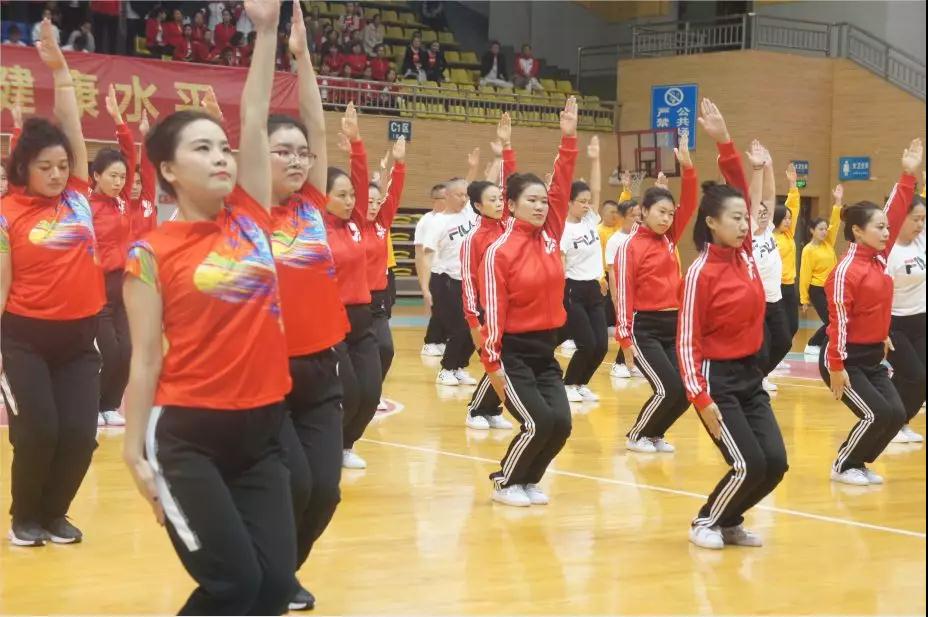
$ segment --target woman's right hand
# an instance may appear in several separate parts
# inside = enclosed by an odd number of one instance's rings
[[[348,139],[352,142],[358,141],[360,138],[360,132],[358,120],[358,114],[353,102],[349,102],[344,115],[341,121],[342,131]]]
[[[800,307],[803,314],[807,313],[809,306],[808,304],[802,304],[801,307]]]
[[[626,348],[622,348],[623,356],[625,360],[625,364],[629,371],[633,369],[635,365],[636,352],[635,348],[633,346]]]
[[[504,370],[501,368],[488,374],[488,378],[490,381],[502,404],[505,404],[506,400],[505,385],[505,375]]]
[[[479,326],[470,329],[471,337],[475,347],[478,350],[482,349],[484,341],[481,328]]]
[[[155,476],[154,471],[149,462],[142,455],[136,456],[126,456],[125,461],[129,469],[138,490],[151,507],[158,523],[164,525],[164,511],[158,496],[155,481]]]
[[[714,439],[719,440],[721,436],[721,414],[717,404],[713,403],[698,411],[698,412],[707,430]]]

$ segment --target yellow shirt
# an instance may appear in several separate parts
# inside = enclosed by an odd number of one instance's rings
[[[388,251],[387,258],[387,267],[390,268],[396,267],[397,264],[395,256],[392,238],[392,234],[388,231],[387,246]]]
[[[794,285],[796,276],[796,256],[795,233],[798,223],[800,204],[800,194],[797,188],[791,188],[784,203],[790,214],[791,224],[788,230],[774,232],[774,236],[782,261],[782,285]]]
[[[825,241],[817,245],[810,241],[803,249],[801,257],[800,278],[800,304],[810,304],[809,291],[810,285],[824,287],[829,275],[838,262],[835,251],[835,244],[840,223],[841,206],[833,206],[830,223]]]
[[[610,264],[605,263],[605,253],[607,244],[611,236],[622,228],[618,225],[610,227],[600,223],[598,227],[605,267],[608,273],[610,268]],[[631,198],[631,193],[625,190],[623,190],[618,199],[618,203],[632,199]]]

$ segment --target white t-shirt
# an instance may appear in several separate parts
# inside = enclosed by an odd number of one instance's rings
[[[603,255],[602,247],[597,227],[597,218],[595,212],[590,212],[579,222],[575,223],[567,222],[561,240],[561,251],[565,256],[565,270],[566,278],[578,281],[600,280],[604,276]]]
[[[892,315],[901,317],[922,314],[926,312],[926,233],[924,229],[909,245],[903,245],[897,242],[890,253],[887,264],[887,272],[894,279],[894,294],[892,308]]]
[[[605,250],[605,260],[610,272],[612,272],[616,257],[624,244],[631,235],[619,229],[618,231],[614,232],[607,242]]]
[[[779,252],[773,233],[774,227],[771,223],[761,235],[752,235],[753,251],[753,256],[762,280],[767,303],[775,303],[782,299],[781,283],[782,279],[782,258]]]
[[[461,270],[460,249],[465,237],[475,226],[478,215],[468,203],[460,212],[452,213],[443,212],[435,215],[433,219],[428,225],[428,230],[423,236],[422,245],[427,249],[434,251],[432,262],[431,272],[435,274],[446,274],[457,280],[461,280],[462,276]]]
[[[414,235],[414,245],[422,245],[430,227],[432,221],[437,213],[433,211],[429,211],[420,217],[416,224]]]

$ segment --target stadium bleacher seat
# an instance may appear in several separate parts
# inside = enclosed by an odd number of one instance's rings
[[[476,53],[472,51],[462,51],[461,54],[461,62],[466,64],[475,66],[479,66],[480,62],[478,57]]]
[[[438,32],[438,40],[442,45],[457,46],[457,42],[452,32]]]
[[[372,7],[364,7],[363,10],[365,20],[371,20],[376,15],[381,13],[380,9]]]
[[[465,84],[472,84],[474,83],[470,75],[466,69],[458,68],[451,68],[451,80],[460,85]]]
[[[451,64],[456,64],[460,63],[460,53],[456,51],[445,51],[445,57],[446,61]]]
[[[345,14],[346,10],[343,3],[330,2],[329,5],[329,12],[335,15],[341,16]]]
[[[574,92],[573,86],[570,81],[564,80],[557,80],[556,85],[556,90],[566,93],[570,93]]]
[[[385,39],[390,40],[408,40],[406,37],[402,28],[394,26],[387,26],[385,29]]]
[[[396,12],[392,10],[384,10],[382,13],[382,21],[386,24],[399,24],[401,23]]]
[[[438,40],[438,36],[435,31],[431,30],[422,30],[422,40],[424,44],[430,44],[430,43]]]
[[[144,37],[138,36],[134,38],[134,54],[142,56],[151,56],[151,52],[147,48],[146,38]]]
[[[557,90],[557,85],[555,80],[547,78],[543,78],[539,80],[543,89],[547,92],[552,92]]]

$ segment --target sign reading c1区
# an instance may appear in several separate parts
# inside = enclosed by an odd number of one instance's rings
[[[651,129],[677,129],[681,139],[685,134],[688,138],[688,146],[690,150],[694,150],[696,146],[696,133],[698,90],[698,84],[678,84],[674,85],[666,85],[652,86]]]
[[[793,160],[792,163],[795,169],[798,176],[805,176],[809,175],[809,161],[805,160]]]
[[[839,157],[839,178],[841,181],[854,180],[870,180],[871,161],[870,157]]]
[[[411,142],[412,132],[412,125],[411,121],[401,120],[392,120],[388,122],[388,141],[397,141],[401,136],[405,137],[407,142]]]

